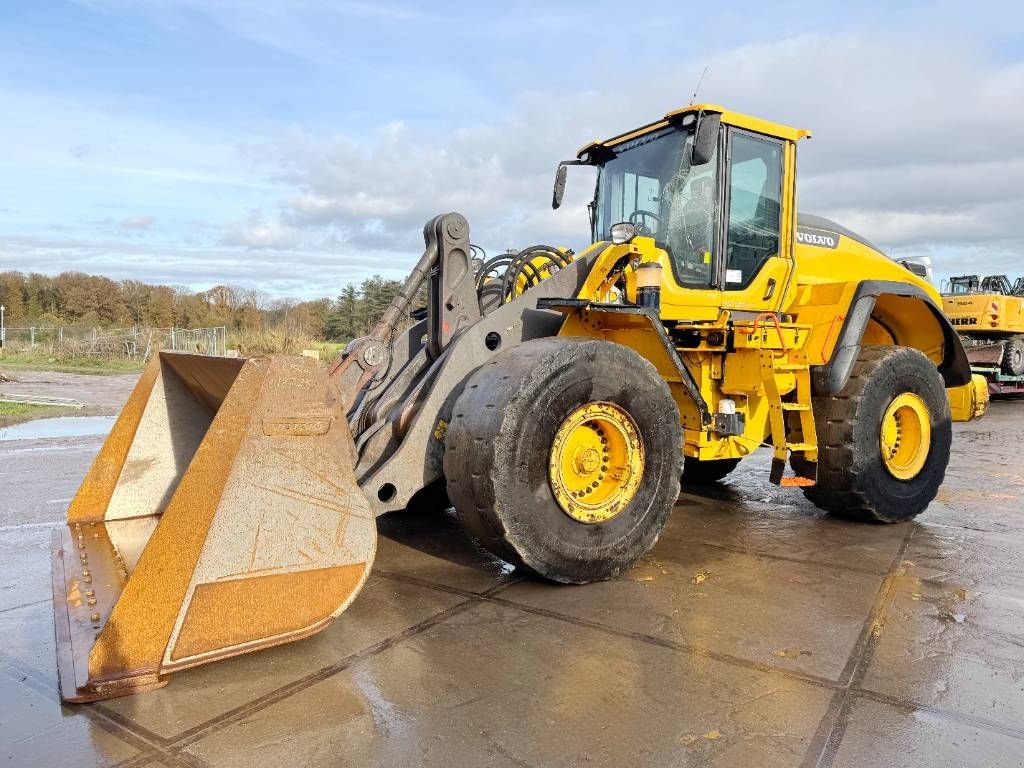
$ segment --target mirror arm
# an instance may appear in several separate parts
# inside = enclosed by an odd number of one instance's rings
[[[557,167],[552,199],[552,209],[558,209],[561,205],[565,184],[565,172],[563,169],[567,166],[573,165],[577,166],[584,165],[592,165],[593,163],[589,160],[575,159],[577,160],[565,160],[560,162]]]

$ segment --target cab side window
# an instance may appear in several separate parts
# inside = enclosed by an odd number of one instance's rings
[[[730,164],[725,290],[739,290],[749,285],[767,259],[779,253],[782,182],[782,142],[734,130],[730,138]]]

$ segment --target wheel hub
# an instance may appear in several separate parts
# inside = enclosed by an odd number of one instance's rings
[[[880,447],[882,459],[887,471],[899,480],[908,480],[914,478],[922,469],[927,459],[930,449],[931,427],[928,407],[921,397],[913,393],[906,392],[897,396],[890,404],[884,414],[880,429]]]
[[[593,447],[581,448],[575,450],[574,463],[577,473],[581,475],[587,475],[594,474],[600,468],[602,455]]]
[[[633,498],[642,478],[644,462],[643,444],[635,423],[626,411],[613,403],[595,402],[578,407],[567,416],[556,432],[549,457],[549,481],[556,500],[564,512],[577,521],[591,524],[607,522],[621,512]]]

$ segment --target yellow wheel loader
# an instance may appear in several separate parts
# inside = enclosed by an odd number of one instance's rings
[[[595,165],[599,178],[591,205],[592,245],[580,254],[541,246],[474,268],[467,221],[456,212],[435,217],[424,227],[426,250],[380,323],[325,372],[307,358],[232,359],[162,352],[145,371],[54,537],[53,586],[62,696],[78,703],[162,686],[169,672],[308,636],[335,620],[363,586],[374,559],[377,516],[398,509],[451,502],[466,529],[487,549],[527,572],[556,582],[582,583],[615,577],[655,544],[684,483],[718,480],[763,444],[772,451],[771,482],[798,488],[825,510],[860,521],[903,522],[925,510],[937,491],[948,463],[953,421],[979,416],[987,403],[984,381],[973,379],[963,347],[933,288],[855,234],[825,219],[796,214],[796,144],[810,133],[712,106],[696,104],[609,140],[592,142],[557,169],[553,205],[560,205],[569,165]],[[426,310],[405,321],[425,285]]]

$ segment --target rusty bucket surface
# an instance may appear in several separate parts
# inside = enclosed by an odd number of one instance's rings
[[[69,508],[66,525],[55,530],[53,544],[53,594],[61,693],[65,701],[82,702],[119,696],[165,685],[165,673],[305,637],[325,627],[347,607],[365,582],[375,554],[376,531],[372,513],[353,475],[354,446],[336,390],[313,359],[278,357],[237,359],[162,352],[145,370]]]

